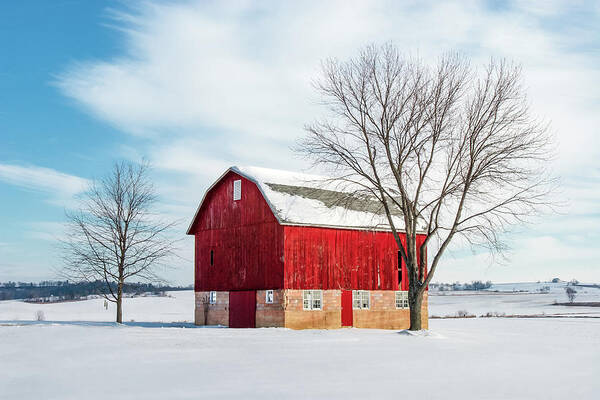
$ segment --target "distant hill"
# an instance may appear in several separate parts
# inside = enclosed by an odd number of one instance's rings
[[[43,281],[38,283],[28,282],[8,282],[0,283],[0,300],[11,300],[18,299],[34,301],[54,301],[77,300],[85,298],[91,295],[101,295],[107,291],[105,283],[101,281],[89,282],[47,281]],[[138,295],[144,293],[152,293],[157,294],[168,291],[188,290],[194,286],[183,287],[181,286],[157,285],[150,283],[141,283],[126,283],[124,286],[124,293],[130,295]],[[116,285],[111,289],[116,290]]]
[[[549,282],[525,282],[503,283],[493,283],[490,281],[485,282],[479,281],[473,281],[469,283],[462,283],[458,282],[450,283],[434,283],[430,285],[430,290],[435,291],[478,291],[510,293],[564,293],[565,288],[568,286],[583,288],[600,288],[600,285],[592,283],[581,283],[576,280],[566,281],[556,279]]]

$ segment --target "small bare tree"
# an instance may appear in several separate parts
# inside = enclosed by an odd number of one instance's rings
[[[41,310],[37,310],[35,314],[35,317],[36,321],[45,321],[45,313]]]
[[[565,291],[570,303],[573,303],[575,298],[577,294],[577,291],[573,288],[569,286],[565,288]]]
[[[174,242],[167,238],[168,230],[175,224],[162,222],[151,212],[156,200],[156,194],[148,175],[149,166],[145,163],[140,165],[122,162],[114,165],[110,175],[94,183],[83,196],[81,208],[76,212],[67,212],[67,239],[63,241],[63,275],[71,280],[92,282],[100,280],[104,283],[101,293],[108,301],[115,302],[117,306],[116,322],[122,323],[122,300],[125,281],[133,277],[153,282],[161,281],[156,272],[156,268],[162,265],[173,254]]]
[[[344,62],[329,60],[323,63],[322,76],[315,85],[329,111],[328,116],[306,126],[307,137],[299,143],[298,150],[316,163],[328,168],[339,182],[345,182],[359,192],[378,200],[382,206],[408,272],[409,284],[410,330],[422,329],[421,308],[423,295],[451,241],[461,238],[472,245],[484,245],[494,251],[505,249],[501,234],[514,223],[522,222],[550,204],[547,198],[553,183],[544,169],[549,156],[547,126],[532,118],[520,82],[520,68],[505,61],[491,61],[483,73],[472,68],[464,57],[454,54],[443,56],[433,68],[418,60],[403,57],[394,45],[368,46],[357,57]],[[427,273],[426,247],[432,243],[429,254],[430,269]],[[406,232],[406,245],[401,240],[400,231]],[[427,235],[421,243],[417,238],[418,234]]]

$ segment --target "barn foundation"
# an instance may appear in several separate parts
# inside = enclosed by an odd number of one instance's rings
[[[303,306],[303,290],[273,290],[273,303],[267,303],[267,290],[256,290],[256,304],[255,327],[284,327],[292,329],[335,329],[342,328],[342,306],[341,302],[342,290],[322,290],[322,309],[305,310]],[[353,318],[352,327],[359,328],[400,330],[410,328],[409,308],[396,308],[395,297],[395,291],[383,290],[369,291],[370,304],[368,309],[352,309]],[[195,308],[195,325],[212,325],[229,326],[229,291],[216,291],[216,303],[210,304],[210,292],[202,291],[195,294],[196,301]],[[425,292],[422,306],[423,320],[423,329],[428,329],[428,294]]]

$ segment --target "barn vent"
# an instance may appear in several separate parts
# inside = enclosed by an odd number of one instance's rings
[[[233,183],[233,199],[234,201],[242,199],[241,198],[241,180],[235,180]]]

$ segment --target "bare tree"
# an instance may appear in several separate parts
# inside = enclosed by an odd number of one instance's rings
[[[549,158],[547,126],[531,116],[520,82],[520,68],[505,61],[490,61],[484,71],[473,69],[465,58],[455,54],[444,55],[435,66],[428,66],[418,59],[404,58],[392,44],[380,47],[368,46],[357,57],[344,62],[329,60],[323,63],[322,77],[314,84],[329,112],[327,116],[306,126],[307,136],[299,143],[298,150],[317,164],[327,167],[337,180],[352,186],[358,192],[376,199],[381,203],[408,272],[411,331],[422,329],[421,308],[423,295],[451,241],[461,238],[473,246],[482,245],[497,253],[506,249],[502,234],[513,224],[523,222],[549,204],[548,196],[553,186],[545,167]],[[436,243],[429,250],[430,269],[427,273],[426,246]],[[427,235],[421,246],[417,245],[417,234]],[[402,243],[400,231],[406,232],[406,246]]]
[[[565,288],[565,291],[570,303],[573,303],[575,298],[577,294],[577,291],[573,288],[568,286],[568,287]]]
[[[63,241],[63,251],[64,266],[62,273],[70,280],[91,282],[99,280],[105,283],[101,293],[108,301],[115,302],[117,306],[116,322],[122,323],[122,309],[123,289],[125,281],[133,277],[153,282],[161,281],[156,272],[157,267],[163,265],[173,253],[174,242],[166,237],[169,230],[175,223],[163,223],[151,212],[156,200],[156,194],[148,175],[148,167],[146,163],[140,165],[122,162],[114,165],[110,175],[92,184],[89,190],[84,194],[80,210],[76,212],[67,212],[67,239]]]

